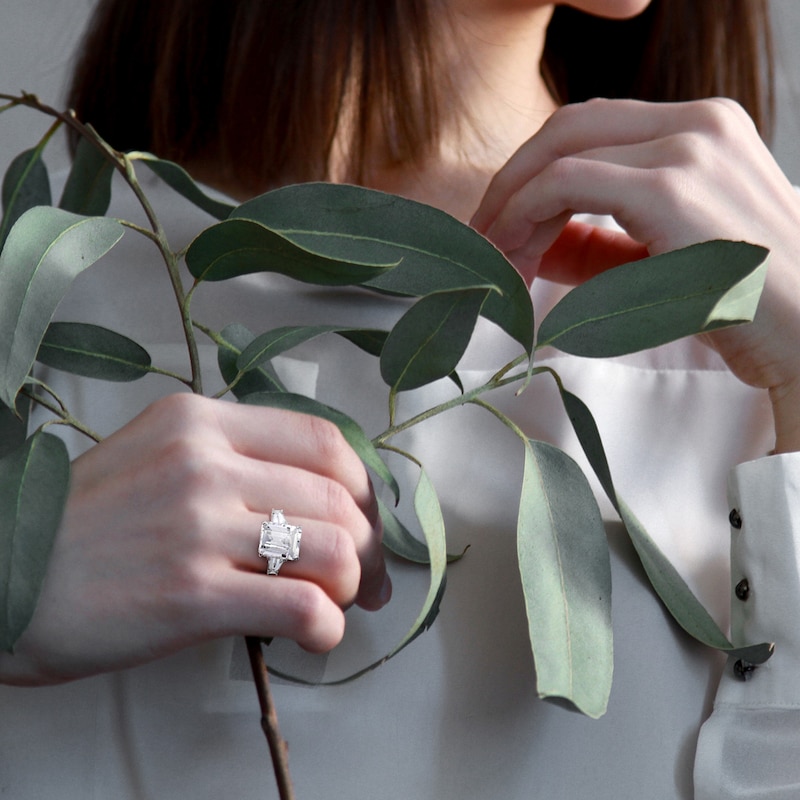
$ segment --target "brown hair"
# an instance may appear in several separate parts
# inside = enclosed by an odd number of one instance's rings
[[[260,189],[279,183],[331,178],[329,168],[343,111],[354,134],[348,145],[351,181],[364,177],[366,151],[375,143],[396,163],[415,159],[435,148],[449,94],[433,80],[437,51],[431,36],[430,0],[169,0],[100,0],[77,61],[68,102],[81,119],[94,125],[112,145],[122,150],[147,150],[184,164],[208,163],[242,188]],[[654,0],[645,13],[627,22],[603,20],[558,6],[549,28],[542,70],[556,99],[566,103],[598,96],[634,97],[651,100],[682,100],[714,95],[731,96],[743,104],[763,130],[768,130],[771,117],[771,65],[766,0]]]
[[[557,8],[548,30],[543,66],[543,73],[554,96],[562,103],[582,101],[594,97],[627,97],[655,101],[678,101],[725,95],[739,101],[753,118],[763,135],[770,136],[774,116],[773,77],[773,57],[767,0],[655,0],[641,15],[629,20],[608,20],[592,17],[565,6]]]

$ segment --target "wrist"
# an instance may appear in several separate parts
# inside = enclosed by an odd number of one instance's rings
[[[787,386],[775,387],[769,390],[775,426],[775,453],[783,453],[800,451],[800,378]]]

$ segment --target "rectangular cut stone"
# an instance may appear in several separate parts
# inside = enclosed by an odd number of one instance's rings
[[[284,522],[266,521],[262,523],[259,547],[259,555],[266,558],[275,557],[281,557],[287,560],[296,560],[299,556],[299,548],[301,533],[301,528]]]

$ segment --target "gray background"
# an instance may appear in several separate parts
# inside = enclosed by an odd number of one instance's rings
[[[62,92],[72,53],[93,4],[93,0],[0,0],[0,91],[13,94],[23,90],[38,94],[43,101],[59,107]],[[778,66],[778,133],[772,145],[777,159],[794,183],[800,185],[800,37],[800,0],[771,0],[773,14]],[[32,130],[44,132],[40,123],[31,113],[15,111],[3,115],[0,126],[0,168],[4,169],[12,157],[32,144]],[[714,0],[696,0],[701,3]]]

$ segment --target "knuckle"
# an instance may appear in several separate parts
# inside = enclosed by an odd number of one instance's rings
[[[690,131],[679,134],[675,134],[667,137],[661,142],[662,160],[671,167],[660,172],[662,179],[680,169],[693,169],[710,161],[714,156],[715,146],[704,134],[696,131]]]
[[[697,101],[697,117],[699,130],[712,139],[722,141],[734,137],[737,131],[747,122],[751,128],[753,124],[749,116],[740,104],[732,99],[720,97]]]
[[[348,446],[339,428],[331,422],[320,417],[308,416],[306,424],[307,435],[309,436],[313,446],[323,462],[330,462],[335,463],[344,457]]]
[[[325,517],[331,521],[346,528],[351,527],[357,507],[354,499],[346,488],[341,484],[333,480],[326,480],[323,489],[324,495],[321,499],[323,505]]]
[[[647,177],[650,194],[658,198],[662,208],[669,210],[665,213],[677,213],[684,207],[687,198],[686,175],[687,171],[681,166],[670,165],[657,168],[649,171]]]
[[[180,497],[185,499],[193,497],[202,497],[211,492],[217,483],[216,479],[225,466],[224,462],[216,448],[209,447],[197,438],[190,435],[179,434],[170,441],[164,443],[158,462],[158,470],[161,481]]]
[[[184,392],[169,394],[154,401],[148,408],[148,413],[165,425],[182,423],[195,417],[206,404],[205,399],[193,394]]]
[[[573,156],[563,156],[553,161],[541,172],[547,181],[558,187],[570,184],[580,164],[580,158]]]
[[[214,606],[212,580],[205,558],[188,556],[184,550],[178,551],[174,549],[169,553],[165,553],[159,571],[161,578],[152,588],[153,595],[158,598],[159,616],[163,621],[175,625],[187,621],[192,625],[199,617],[206,618]]]
[[[358,559],[353,539],[346,530],[338,526],[334,526],[329,534],[324,537],[324,557],[329,569],[336,573],[345,573],[350,572],[357,568]]]

